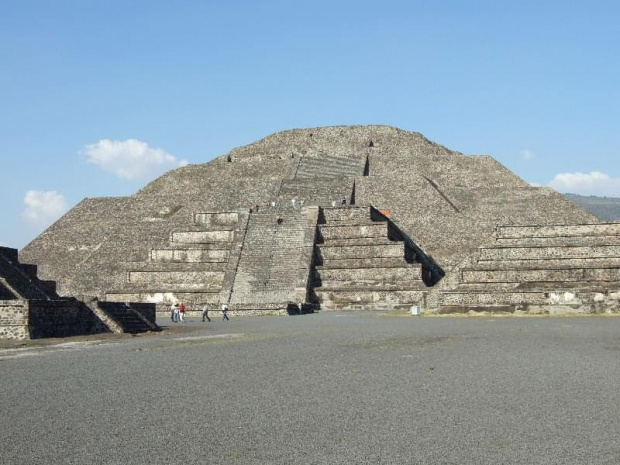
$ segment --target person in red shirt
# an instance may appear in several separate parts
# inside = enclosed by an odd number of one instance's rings
[[[184,322],[185,316],[186,308],[183,302],[182,301],[179,308],[180,320],[182,322]]]

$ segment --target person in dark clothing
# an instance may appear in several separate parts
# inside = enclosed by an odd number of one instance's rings
[[[208,322],[211,322],[211,320],[208,315],[209,307],[207,303],[205,303],[202,310],[202,321],[205,322],[205,318]]]

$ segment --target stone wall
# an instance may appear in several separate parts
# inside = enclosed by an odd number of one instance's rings
[[[27,303],[22,300],[0,300],[0,339],[7,339],[22,340],[31,338],[28,328],[28,310]]]
[[[99,318],[82,302],[76,300],[42,301],[32,300],[28,302],[28,322],[31,338],[62,337],[81,335],[94,334],[108,331]]]

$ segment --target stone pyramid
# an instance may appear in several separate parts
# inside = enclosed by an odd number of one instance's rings
[[[21,259],[38,265],[40,277],[58,282],[58,292],[63,295],[91,295],[110,300],[156,302],[163,309],[172,302],[184,301],[195,311],[206,302],[215,307],[227,302],[235,312],[291,312],[291,308],[387,309],[420,306],[426,311],[473,308],[474,296],[461,301],[456,294],[444,299],[444,293],[465,291],[462,268],[475,266],[480,247],[495,244],[499,225],[524,225],[599,224],[599,220],[552,189],[531,186],[489,156],[467,156],[434,143],[422,135],[387,126],[342,126],[283,131],[236,149],[208,163],[187,166],[168,172],[129,197],[85,199],[20,252]],[[520,304],[513,302],[510,307],[500,302],[483,308],[517,312]],[[522,284],[516,274],[508,286]]]

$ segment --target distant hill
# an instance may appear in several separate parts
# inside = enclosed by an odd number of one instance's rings
[[[589,196],[583,196],[575,194],[565,194],[570,200],[592,213],[604,221],[613,221],[620,220],[620,198]]]

